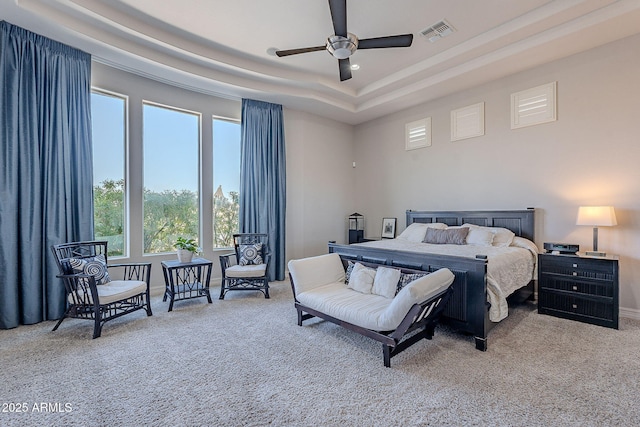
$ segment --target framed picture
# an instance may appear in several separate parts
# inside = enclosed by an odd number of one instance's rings
[[[391,239],[395,238],[396,231],[396,218],[383,218],[382,226],[382,230],[381,237],[383,238],[387,238]]]

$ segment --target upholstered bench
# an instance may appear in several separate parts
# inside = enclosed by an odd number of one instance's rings
[[[390,268],[369,263],[357,263],[351,274],[350,281],[346,283],[345,265],[338,254],[333,253],[325,255],[290,261],[288,265],[298,318],[298,325],[302,326],[302,322],[313,317],[319,317],[379,341],[383,346],[383,360],[386,367],[390,367],[390,358],[423,338],[431,339],[437,322],[449,298],[454,277],[453,273],[445,268],[428,274],[422,271]],[[413,280],[405,285],[398,284],[402,273]],[[419,331],[406,338],[407,333]]]

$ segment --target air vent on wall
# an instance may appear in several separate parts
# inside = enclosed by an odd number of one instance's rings
[[[450,34],[456,30],[445,20],[443,20],[421,31],[420,30],[420,34],[428,39],[432,43]]]
[[[431,146],[431,117],[427,117],[427,118],[411,122],[405,125],[405,150],[411,150]]]

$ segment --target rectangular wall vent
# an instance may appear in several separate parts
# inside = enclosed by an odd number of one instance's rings
[[[431,146],[431,117],[430,117],[412,122],[405,125],[405,150],[411,150]]]
[[[443,20],[421,31],[420,30],[420,34],[426,38],[432,43],[450,34],[456,30],[445,20]]]
[[[556,81],[550,83],[515,93],[511,94],[511,129],[515,129],[550,122],[556,120]]]

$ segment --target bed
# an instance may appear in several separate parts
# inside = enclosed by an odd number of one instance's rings
[[[521,302],[527,299],[533,299],[536,274],[537,248],[533,243],[535,228],[535,209],[530,208],[523,210],[479,211],[406,211],[407,230],[414,223],[434,225],[441,224],[451,227],[466,225],[473,227],[492,227],[510,230],[515,234],[512,244],[499,250],[489,247],[470,245],[436,245],[402,241],[401,237],[348,245],[341,245],[329,241],[329,252],[339,253],[342,258],[427,271],[431,272],[441,268],[448,268],[454,273],[453,294],[444,313],[443,320],[462,332],[474,335],[476,349],[486,351],[488,347],[487,338],[490,330],[508,314],[508,302]],[[516,280],[505,284],[503,279],[518,276]]]

